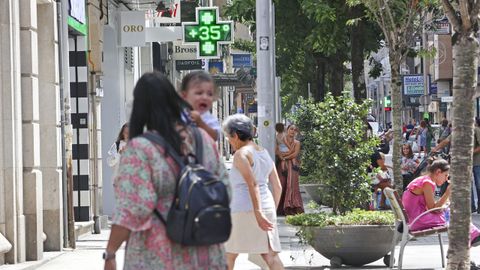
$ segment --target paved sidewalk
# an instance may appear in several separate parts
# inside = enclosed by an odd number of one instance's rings
[[[46,252],[46,258],[42,261],[31,262],[14,265],[9,265],[1,266],[0,270],[28,270],[32,269],[45,270],[67,270],[102,269],[103,263],[101,256],[106,245],[110,231],[104,229],[101,234],[96,235],[92,234],[81,237],[77,243],[77,249],[73,251],[57,252]],[[279,218],[279,227],[281,238],[282,249],[281,258],[287,269],[321,269],[330,268],[329,264],[329,260],[317,253],[309,246],[301,245],[298,239],[295,235],[295,228],[284,223],[284,218]],[[404,260],[403,264],[405,269],[441,269],[440,252],[435,236],[433,236],[409,243],[405,250]],[[236,269],[243,270],[261,269],[248,260],[248,255],[240,255],[236,263]],[[371,264],[358,268],[343,267],[342,269],[387,269],[381,259]],[[480,247],[476,247],[471,250],[471,258],[475,261],[480,264]],[[122,269],[124,254],[123,248],[117,252],[117,269]],[[480,215],[474,215],[476,225],[480,223]],[[445,245],[445,251],[449,248]]]
[[[103,262],[101,256],[106,246],[110,231],[103,229],[101,234],[91,234],[83,236],[77,241],[77,250],[58,252],[46,252],[44,260],[13,265],[8,265],[0,266],[0,270],[29,270],[33,269],[44,270],[67,270],[103,269]],[[322,269],[330,268],[329,260],[313,250],[310,246],[300,244],[294,227],[285,224],[283,217],[279,217],[279,230],[281,239],[282,251],[279,255],[287,269]],[[419,239],[408,244],[405,250],[403,265],[403,269],[441,269],[440,251],[436,236],[433,236]],[[243,270],[261,269],[259,267],[248,260],[248,256],[244,254],[239,256],[236,263],[236,269]],[[343,267],[342,269],[387,269],[383,263],[382,258],[374,263],[358,268]],[[480,247],[471,249],[471,259],[480,265]],[[117,253],[117,269],[122,269],[124,254],[124,246]],[[474,213],[472,216],[474,224],[480,227],[480,215]],[[305,204],[309,203],[310,199],[305,193],[301,193]],[[448,239],[445,234],[443,239],[445,244],[445,253],[448,249]],[[226,162],[227,168],[231,167],[231,159],[230,162]],[[396,253],[398,257],[398,247]]]

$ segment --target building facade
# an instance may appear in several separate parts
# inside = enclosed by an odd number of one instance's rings
[[[97,93],[98,75],[102,72],[101,63],[103,23],[101,1],[87,0],[1,0],[0,5],[0,90],[2,97],[0,101],[0,195],[0,265],[42,259],[44,251],[58,251],[69,245],[67,232],[74,229],[74,211],[77,216],[76,220],[94,220],[98,213],[93,206],[100,207],[93,202],[91,193],[97,194],[101,183],[101,154],[91,154],[101,137],[99,116],[92,121],[93,104],[100,103],[88,93]],[[78,207],[73,211],[73,203],[88,207],[88,214],[82,214],[83,209]],[[71,208],[72,223],[68,225],[69,208]],[[68,186],[78,191],[68,194]],[[81,118],[83,112],[88,119],[85,123]],[[100,170],[92,172],[91,163]],[[77,164],[86,162],[85,169]],[[90,175],[87,180],[79,176]],[[69,158],[73,152],[74,162]],[[85,188],[89,196],[82,193]],[[72,133],[71,122],[75,128]]]

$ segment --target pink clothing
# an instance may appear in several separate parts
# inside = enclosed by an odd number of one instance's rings
[[[412,191],[417,188],[422,188],[426,185],[431,187],[434,192],[436,185],[428,175],[415,178],[407,187],[402,197],[402,202],[408,217],[409,228],[413,231],[422,230],[440,226],[445,226],[446,224],[445,216],[443,211],[435,211],[424,215],[412,225],[411,224],[413,220],[423,213],[428,210],[425,198],[423,195],[415,195]],[[470,226],[470,237],[471,241],[480,236],[480,230],[472,224]]]
[[[184,246],[171,242],[166,234],[165,226],[153,212],[155,208],[165,217],[171,206],[177,179],[177,164],[169,157],[165,158],[165,150],[142,137],[137,137],[130,140],[120,159],[119,171],[114,181],[116,203],[116,207],[113,217],[113,223],[121,226],[131,231],[126,245],[124,270],[139,270],[156,269],[175,270],[179,269],[186,270],[215,270],[226,269],[226,263],[223,245],[219,244],[207,246]],[[205,131],[201,130],[203,142],[204,163],[205,167],[221,179],[229,186],[227,173],[218,153],[215,143]]]
[[[411,230],[415,231],[419,230],[426,229],[438,226],[444,226],[446,223],[445,217],[443,211],[438,211],[432,212],[423,216],[417,221],[412,225],[410,225],[412,221],[424,212],[428,210],[425,199],[423,195],[415,195],[412,191],[417,188],[423,188],[424,185],[427,185],[431,187],[434,192],[435,190],[435,184],[428,175],[427,175],[414,179],[407,187],[407,189],[404,193],[402,199],[403,204],[408,217],[409,225]]]

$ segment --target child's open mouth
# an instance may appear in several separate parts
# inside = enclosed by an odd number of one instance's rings
[[[208,109],[208,105],[205,103],[200,103],[199,105],[199,109],[203,111],[207,110]]]

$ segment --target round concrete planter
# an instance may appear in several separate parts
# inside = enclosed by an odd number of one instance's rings
[[[315,227],[304,227],[305,230],[308,235],[307,240],[312,247],[323,256],[329,259],[332,267],[340,267],[342,264],[354,266],[361,266],[375,261],[384,257],[384,262],[388,265],[390,250],[394,234],[394,225],[360,225],[358,226],[331,226],[323,228]]]

